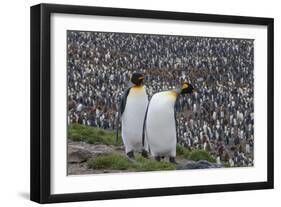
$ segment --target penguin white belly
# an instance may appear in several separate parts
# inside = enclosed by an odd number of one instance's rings
[[[146,125],[146,134],[152,156],[167,156],[176,157],[176,141],[177,143],[176,134],[176,126],[174,114],[174,106],[176,99],[176,93],[169,91],[165,92],[161,92],[154,95],[151,100],[149,106],[147,114]]]
[[[144,86],[140,87],[132,87],[127,97],[127,99],[125,109],[122,116],[122,139],[125,146],[125,149],[126,153],[133,151],[140,152],[144,149],[148,151],[147,143],[145,141],[145,146],[143,147],[142,144],[142,137],[144,120],[147,107],[148,103],[148,99],[145,88]]]

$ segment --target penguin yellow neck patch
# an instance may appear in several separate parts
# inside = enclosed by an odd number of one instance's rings
[[[177,97],[180,95],[175,91],[168,91],[167,94],[168,96]]]
[[[185,83],[182,85],[182,89],[186,89],[190,86],[186,83]]]
[[[144,86],[142,85],[138,86],[133,86],[132,88],[136,90],[140,90],[144,88]]]

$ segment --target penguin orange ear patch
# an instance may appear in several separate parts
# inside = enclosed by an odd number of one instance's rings
[[[189,84],[185,83],[182,85],[182,89],[185,89],[189,87]]]

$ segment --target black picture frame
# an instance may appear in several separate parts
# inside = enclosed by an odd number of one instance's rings
[[[274,73],[273,68],[274,58],[274,19],[268,18],[220,15],[161,11],[143,10],[112,8],[80,6],[47,4],[40,4],[31,7],[31,34],[30,39],[31,54],[30,58],[31,66],[31,140],[30,163],[31,161],[30,176],[30,200],[40,203],[47,203],[96,200],[156,196],[203,193],[233,191],[264,189],[272,189],[274,185],[274,148],[273,144],[274,130]],[[267,181],[263,182],[255,182],[232,184],[227,184],[196,186],[159,188],[98,192],[91,192],[68,194],[51,194],[50,177],[51,164],[50,157],[50,153],[51,145],[50,141],[51,119],[50,109],[51,105],[51,88],[50,81],[51,77],[50,64],[50,32],[51,28],[50,17],[51,13],[59,13],[123,17],[146,18],[152,19],[175,20],[215,23],[225,23],[255,25],[262,25],[267,26],[267,72],[268,78],[267,90],[268,94],[267,99],[267,115],[267,125],[268,129],[267,134]]]

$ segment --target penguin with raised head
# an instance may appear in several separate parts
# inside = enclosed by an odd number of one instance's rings
[[[144,74],[136,72],[132,74],[132,75],[129,87],[125,90],[121,98],[119,109],[119,113],[121,117],[121,134],[126,153],[129,158],[134,158],[134,152],[138,152],[142,154],[143,157],[148,157],[148,148],[147,141],[143,146],[143,128],[145,116],[148,104],[148,96],[146,91],[146,87],[143,84],[144,78]],[[118,130],[118,124],[117,126],[117,132]],[[118,138],[118,132],[117,135]]]
[[[175,104],[177,99],[180,94],[190,94],[194,92],[193,86],[189,83],[183,83],[181,86],[169,91],[160,92],[153,95],[150,101],[147,112],[144,130],[145,136],[148,142],[149,148],[152,156],[158,161],[164,157],[169,157],[169,161],[172,163],[176,163],[175,157],[176,157],[177,132],[176,129]]]

